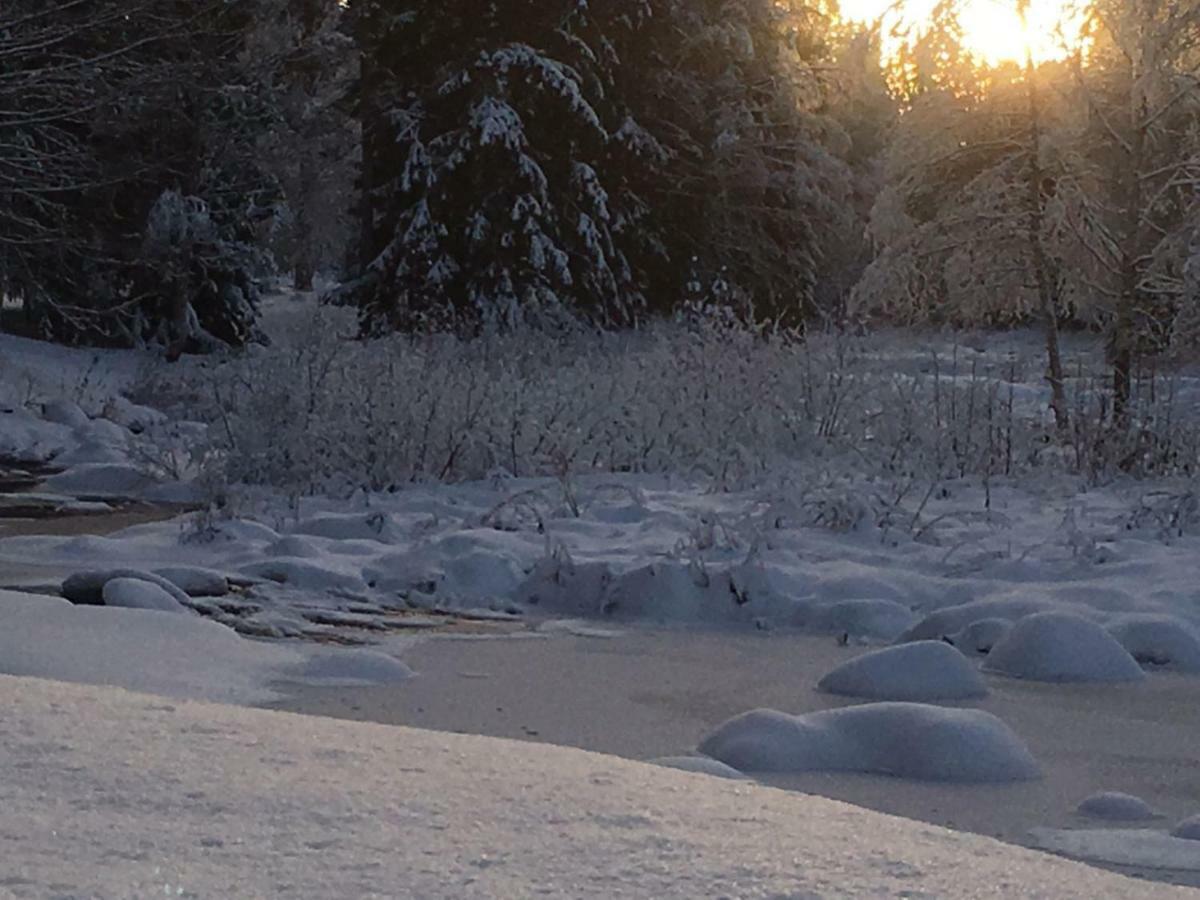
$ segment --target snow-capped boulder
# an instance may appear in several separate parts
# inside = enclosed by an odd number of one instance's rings
[[[227,576],[215,570],[198,567],[181,566],[179,567],[165,567],[154,570],[154,574],[167,580],[182,590],[190,597],[221,597],[229,593],[230,585]]]
[[[89,416],[75,403],[64,399],[60,399],[43,404],[42,416],[46,421],[74,428],[85,426],[89,424]]]
[[[93,570],[76,573],[68,577],[61,586],[61,595],[76,605],[105,605],[103,594],[104,587],[108,582],[119,578],[145,581],[160,588],[180,604],[187,605],[190,598],[186,593],[169,580],[153,573],[131,569],[116,569],[112,570]]]
[[[1044,612],[1028,616],[1018,621],[1007,635],[993,647],[984,665],[984,670],[1012,677],[1051,682],[1124,682],[1141,680],[1146,676],[1136,661],[1116,639],[1096,623],[1070,613]]]
[[[1129,614],[1115,619],[1107,625],[1107,630],[1139,663],[1170,668],[1183,672],[1200,673],[1200,635],[1193,626],[1173,616],[1149,614]]]
[[[75,466],[66,471],[48,478],[45,482],[46,487],[53,491],[86,496],[133,496],[153,485],[156,480],[139,467],[123,463],[96,463]]]
[[[829,603],[799,604],[790,624],[806,631],[827,634],[845,634],[852,638],[864,639],[869,641],[890,642],[911,626],[917,617],[906,605],[887,599],[853,599]]]
[[[354,593],[362,592],[366,587],[361,577],[317,562],[286,558],[275,558],[249,564],[241,567],[239,573],[256,578],[260,578],[302,590],[321,592],[332,590]]]
[[[818,684],[819,689],[833,694],[881,700],[922,701],[971,699],[986,696],[986,683],[974,666],[957,650],[942,641],[922,641],[885,648],[857,657],[837,667],[822,678]]]
[[[1171,831],[1170,835],[1175,838],[1186,840],[1200,841],[1200,815],[1194,815],[1180,821]]]
[[[1153,819],[1159,816],[1143,799],[1130,794],[1117,791],[1107,791],[1094,794],[1082,801],[1077,809],[1078,814],[1082,816],[1113,821],[1144,821]]]
[[[138,578],[114,578],[105,583],[102,590],[102,598],[105,606],[168,612],[185,612],[186,608],[165,590],[157,585]]]
[[[970,783],[1030,780],[1039,776],[1038,766],[1026,746],[1000,719],[983,711],[946,708],[922,704],[889,702],[868,704],[795,716],[768,709],[754,710],[727,721],[701,743],[698,751],[744,772],[797,773],[815,771],[849,771],[889,775],[903,778]]]
[[[971,623],[961,630],[946,638],[953,646],[964,653],[986,655],[1013,627],[1013,621],[1000,618],[984,618]]]
[[[996,618],[1011,621],[1048,609],[1051,605],[1041,601],[1005,598],[974,601],[943,608],[927,615],[897,638],[898,642],[922,640],[936,640],[958,633],[975,621],[990,618]]]
[[[733,780],[750,780],[747,775],[717,760],[702,756],[671,756],[650,760],[650,764]]]

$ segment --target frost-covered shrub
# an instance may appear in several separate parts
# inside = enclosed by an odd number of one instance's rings
[[[794,335],[750,329],[709,311],[618,334],[576,328],[547,332],[528,330],[471,339],[442,334],[354,339],[353,323],[335,321],[349,311],[324,309],[312,323],[276,344],[182,370],[167,369],[139,395],[172,398],[206,422],[229,481],[271,485],[293,491],[383,489],[412,482],[538,476],[558,477],[569,507],[572,477],[589,473],[661,473],[699,479],[720,490],[773,484],[762,521],[781,518],[840,530],[880,526],[917,532],[926,528],[922,512],[941,484],[965,478],[984,482],[1041,474],[1081,474],[1093,480],[1129,474],[1186,474],[1194,468],[1200,431],[1183,413],[1177,392],[1139,393],[1137,428],[1147,449],[1131,455],[1117,438],[1087,454],[1057,440],[1037,366],[1019,354],[977,354],[930,340],[928,352],[913,352],[912,337],[816,335],[800,341]],[[1073,383],[1080,410],[1098,409],[1091,381]],[[1078,412],[1079,428],[1109,435]]]

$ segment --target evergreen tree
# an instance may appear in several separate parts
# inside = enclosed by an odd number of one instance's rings
[[[265,267],[256,226],[271,215],[275,192],[254,154],[254,137],[269,116],[269,107],[239,65],[239,54],[255,10],[251,0],[231,3],[148,0],[138,3],[13,0],[0,9],[0,163],[0,216],[7,219],[0,245],[0,290],[21,300],[43,334],[65,340],[171,344],[175,352],[221,342],[240,343],[253,337],[258,273]]]

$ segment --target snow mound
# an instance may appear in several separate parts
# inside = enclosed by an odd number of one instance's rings
[[[1091,795],[1081,802],[1077,810],[1078,814],[1086,817],[1118,821],[1142,821],[1158,818],[1159,814],[1140,798],[1126,793],[1115,791],[1106,791]]]
[[[402,536],[391,517],[382,513],[366,514],[325,514],[304,519],[290,529],[292,534],[325,538],[333,540],[370,540],[380,542],[394,542]]]
[[[719,761],[704,756],[671,756],[650,760],[650,764],[674,769],[734,780],[750,780],[747,775]]]
[[[1038,767],[1027,747],[1001,720],[983,711],[945,708],[921,704],[888,702],[863,705],[796,716],[765,709],[754,710],[727,721],[701,743],[698,751],[744,772],[797,773],[815,771],[848,771],[888,775],[910,779],[969,783],[1022,781],[1039,777]]]
[[[50,477],[44,482],[47,488],[57,492],[89,496],[131,496],[142,492],[155,484],[155,479],[138,467],[122,463],[96,463],[76,466],[62,473]]]
[[[355,593],[362,592],[366,586],[360,577],[314,562],[289,558],[275,558],[242,566],[239,570],[241,574],[264,579],[302,590],[321,592],[332,590]]]
[[[790,624],[807,631],[819,633],[844,633],[852,637],[887,642],[894,640],[914,623],[917,617],[909,608],[893,600],[881,599],[854,599],[814,605],[802,605],[797,611]]]
[[[1146,676],[1136,661],[1115,638],[1096,623],[1070,613],[1044,612],[1028,616],[1018,621],[1009,634],[993,647],[984,665],[984,670],[1012,677],[1051,682],[1124,682],[1141,680]]]
[[[102,598],[105,606],[168,612],[185,612],[186,608],[182,605],[168,592],[155,584],[136,578],[114,578],[105,583],[102,590]]]
[[[1108,624],[1107,630],[1139,663],[1170,668],[1183,672],[1200,673],[1200,636],[1192,626],[1180,619],[1171,616],[1148,614],[1130,614],[1116,619]]]
[[[309,685],[333,686],[387,685],[400,683],[414,677],[412,669],[396,658],[378,651],[359,649],[334,649],[315,652],[297,671],[299,678]]]
[[[191,597],[221,597],[229,593],[230,585],[227,576],[215,570],[198,567],[163,567],[155,570],[154,574],[169,581]]]
[[[823,677],[818,684],[818,688],[832,694],[881,700],[922,701],[971,699],[986,696],[987,688],[982,676],[959,651],[941,641],[920,641],[871,652],[842,664]]]
[[[86,413],[75,403],[64,399],[60,399],[43,404],[42,416],[46,421],[74,428],[87,426],[90,420]]]
[[[180,604],[187,605],[189,600],[188,595],[167,578],[148,572],[130,569],[84,571],[71,575],[64,581],[61,587],[62,596],[73,603],[84,605],[106,605],[103,593],[106,584],[115,579],[135,579],[150,583],[165,592]]]
[[[899,642],[922,640],[937,640],[959,632],[978,620],[991,618],[1015,621],[1029,615],[1048,610],[1052,605],[1046,602],[1009,598],[974,601],[937,610],[919,621],[898,638]]]
[[[1185,840],[1200,841],[1200,815],[1195,815],[1179,821],[1170,833],[1171,837]]]
[[[962,652],[986,655],[1013,628],[1013,622],[999,618],[984,618],[971,623],[964,628],[947,638],[951,644]]]

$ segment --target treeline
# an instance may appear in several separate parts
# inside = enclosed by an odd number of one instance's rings
[[[1076,9],[1058,61],[982,65],[966,49],[951,0],[881,59],[882,28],[839,24],[833,9],[787,0],[350,0],[10,0],[0,8],[0,292],[22,301],[33,328],[56,339],[165,344],[181,350],[252,341],[260,284],[283,271],[303,290],[324,273],[328,300],[358,306],[365,334],[400,329],[489,329],[581,319],[617,328],[693,305],[710,305],[754,323],[941,322],[999,326],[1039,321],[1046,328],[1052,384],[1058,327],[1094,327],[1110,334],[1117,400],[1127,393],[1135,355],[1189,344],[1200,331],[1200,3],[1094,0]]]

